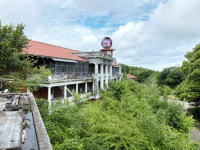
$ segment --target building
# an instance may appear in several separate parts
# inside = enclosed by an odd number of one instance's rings
[[[49,82],[45,83],[42,83],[42,88],[37,91],[33,93],[36,98],[42,98],[47,99],[51,105],[51,101],[55,99],[64,97],[65,98],[73,96],[73,91],[83,94],[89,93],[92,94],[98,94],[99,89],[105,89],[105,85],[109,87],[109,82],[116,80],[121,80],[122,76],[121,69],[121,65],[117,64],[115,58],[113,58],[113,53],[114,49],[109,48],[105,46],[102,50],[94,52],[82,52],[75,50],[53,45],[43,43],[35,41],[30,41],[28,47],[24,52],[24,55],[27,55],[27,57],[31,57],[37,61],[36,66],[46,66],[52,69],[52,74],[49,78]]]
[[[128,76],[126,77],[135,81],[137,77],[134,76],[130,74],[125,74]]]

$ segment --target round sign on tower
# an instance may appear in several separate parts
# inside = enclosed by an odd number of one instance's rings
[[[101,43],[102,47],[106,49],[108,49],[112,47],[112,42],[111,38],[107,37],[103,38],[103,39]]]

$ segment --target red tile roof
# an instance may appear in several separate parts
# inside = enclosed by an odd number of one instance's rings
[[[79,51],[66,48],[53,45],[49,44],[47,44],[31,40],[28,45],[29,46],[26,50],[25,48],[23,54],[31,55],[44,56],[56,58],[66,59],[80,61],[88,61],[72,53],[80,52]]]
[[[112,62],[112,65],[115,66],[121,66],[121,65],[114,62]]]
[[[138,78],[130,74],[126,74],[127,76],[127,78],[129,78],[133,79]]]

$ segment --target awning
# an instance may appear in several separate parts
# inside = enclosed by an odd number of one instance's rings
[[[68,62],[74,63],[78,63],[78,62],[74,60],[69,60],[63,59],[51,58],[55,61]]]

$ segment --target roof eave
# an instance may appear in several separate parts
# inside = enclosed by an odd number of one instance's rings
[[[46,58],[54,58],[66,60],[72,60],[85,62],[89,62],[89,61],[84,59],[84,60],[70,59],[66,59],[58,57],[46,56],[42,55],[30,54],[23,54],[21,55],[26,55],[39,57]],[[82,59],[83,59],[83,58],[82,57]]]

